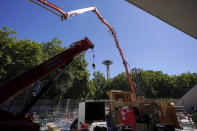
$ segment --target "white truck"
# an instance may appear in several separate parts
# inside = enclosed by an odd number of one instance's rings
[[[91,100],[87,100],[89,101],[81,102],[80,101],[79,106],[78,121],[78,128],[81,128],[81,123],[84,123],[88,124],[88,128],[92,131],[95,129],[93,128],[99,127],[106,128],[107,130],[107,126],[105,118],[106,114],[106,112],[109,112],[107,111],[106,110],[106,101]]]

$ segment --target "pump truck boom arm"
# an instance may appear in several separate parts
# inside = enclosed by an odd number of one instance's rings
[[[136,94],[135,93],[135,89],[134,89],[130,74],[129,74],[126,60],[125,59],[124,55],[120,47],[119,42],[117,38],[116,33],[113,29],[101,15],[97,9],[96,7],[94,11],[96,15],[97,15],[101,22],[105,24],[109,29],[110,30],[113,37],[115,41],[116,45],[116,46],[118,49],[122,59],[124,67],[125,67],[126,72],[129,82],[129,83],[132,93]]]
[[[93,48],[94,46],[90,40],[86,37],[85,39],[77,42],[75,42],[75,44],[68,49],[62,52],[34,68],[30,69],[29,71],[25,72],[17,77],[0,86],[0,104],[4,102],[10,98],[14,96],[18,93],[29,87],[32,84],[40,80],[56,70],[65,65],[68,65],[73,59],[75,57],[81,53],[85,51],[90,48]]]
[[[129,74],[128,70],[127,63],[124,56],[119,44],[115,31],[113,29],[108,23],[101,15],[96,7],[92,7],[80,9],[72,11],[66,12],[63,11],[63,10],[56,6],[50,3],[45,0],[37,0],[37,1],[42,3],[47,6],[55,10],[56,11],[57,11],[62,15],[60,15],[62,20],[70,18],[79,14],[82,13],[90,11],[92,11],[96,14],[100,21],[108,27],[111,33],[116,44],[116,48],[117,47],[122,59],[124,67],[125,67],[126,72],[129,82],[129,83],[132,93],[136,94],[135,93],[135,89],[134,89],[130,74]],[[47,8],[50,12],[54,12],[52,11],[51,10]],[[34,0],[29,0],[32,1]],[[35,3],[34,1],[33,3]],[[46,8],[45,6],[44,8]],[[38,6],[38,3],[37,4]]]

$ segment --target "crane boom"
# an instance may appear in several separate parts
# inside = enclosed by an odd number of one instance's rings
[[[65,65],[67,65],[72,62],[73,58],[90,48],[93,48],[94,46],[90,40],[86,37],[85,39],[77,42],[75,42],[75,44],[68,49],[62,52],[34,68],[30,69],[29,71],[25,72],[17,77],[0,86],[0,104],[4,102],[10,98],[14,96],[20,92],[27,88],[34,83],[40,80],[56,70]]]
[[[129,74],[126,60],[125,59],[124,55],[120,47],[119,42],[117,38],[116,33],[113,29],[101,15],[97,9],[96,7],[94,11],[96,15],[97,15],[101,22],[105,24],[109,29],[110,30],[113,37],[115,41],[116,45],[116,46],[118,49],[122,59],[124,67],[125,67],[126,72],[129,82],[130,87],[133,94],[134,93],[135,95],[135,90],[133,86],[132,79],[131,81],[131,76]]]
[[[85,8],[72,11],[67,12],[68,16],[68,18],[72,17],[76,15],[90,11],[96,10],[95,9],[95,7],[87,7],[89,8]]]
[[[56,6],[50,3],[45,0],[37,0],[37,1],[42,3],[51,8],[57,11],[61,14],[61,18],[62,20],[66,19],[67,21],[67,19],[77,15],[85,12],[92,11],[96,14],[100,21],[108,27],[111,33],[116,44],[116,48],[117,47],[122,59],[124,67],[125,67],[126,72],[129,82],[130,87],[133,94],[134,93],[135,95],[135,90],[133,86],[132,79],[131,81],[131,76],[129,74],[126,60],[125,59],[122,49],[120,47],[119,42],[117,38],[116,33],[113,29],[108,23],[102,16],[98,10],[95,6],[93,7],[85,8],[72,11],[66,12],[63,11],[63,10]],[[33,0],[29,0],[31,1]]]

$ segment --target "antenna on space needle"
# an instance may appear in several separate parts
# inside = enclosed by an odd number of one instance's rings
[[[106,64],[107,77],[107,79],[110,79],[110,71],[109,67],[113,62],[114,61],[106,60],[102,62],[105,66]]]

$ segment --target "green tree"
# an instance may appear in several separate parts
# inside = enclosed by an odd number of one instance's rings
[[[170,76],[166,74],[164,74],[160,71],[154,71],[148,70],[146,71],[142,71],[141,73],[143,80],[145,88],[145,92],[147,96],[147,97],[152,98],[174,98],[179,98],[181,97],[187,92],[196,84],[197,84],[197,77],[196,73],[183,73],[177,76],[176,75]]]
[[[72,83],[72,87],[68,89],[64,96],[64,98],[80,99],[81,98],[85,99],[87,97],[88,93],[92,88],[90,90],[89,88],[91,84],[87,83],[90,81],[89,78],[89,72],[87,70],[87,65],[88,65],[86,60],[85,58],[85,54],[82,54],[75,58],[71,64],[69,71],[71,72],[73,76]]]
[[[0,83],[2,84],[7,81],[32,68],[47,60],[66,49],[61,46],[61,41],[55,38],[48,42],[39,43],[34,41],[28,40],[19,40],[15,37],[13,37],[16,33],[15,31],[11,30],[7,27],[3,27],[0,31]],[[63,72],[59,78],[51,88],[42,98],[45,99],[58,99],[59,101],[60,97],[67,98],[74,98],[79,99],[82,97],[87,97],[89,90],[94,90],[89,82],[89,73],[87,70],[87,64],[86,60],[84,56],[86,54],[82,54],[74,59],[70,66],[67,66],[65,70],[60,69],[52,73],[45,78],[34,84],[27,90],[18,96],[17,98],[22,98],[26,96],[35,96],[39,91],[42,87],[44,85],[50,80],[55,78],[59,73],[63,71]],[[91,96],[91,94],[88,95]]]
[[[92,80],[91,80],[88,82],[89,86],[89,92],[87,94],[86,99],[95,99],[96,94],[97,90],[95,87],[95,86]]]
[[[106,93],[105,94],[106,89],[105,91],[106,80],[104,74],[99,71],[95,72],[93,74],[94,79],[93,77],[92,82],[93,82],[96,89],[95,98],[96,99],[103,99],[104,98]]]
[[[196,84],[197,84],[197,73],[183,73],[179,75],[176,75],[170,76],[166,74],[162,74],[164,73],[161,71],[155,71],[149,70],[143,71],[145,70],[140,70],[140,79],[138,80],[136,80],[137,75],[132,73],[131,77],[134,82],[134,85],[138,85],[138,89],[139,88],[143,89],[143,90],[145,93],[145,97],[150,98],[180,98],[187,92]],[[110,80],[106,83],[105,88],[107,90],[124,90],[129,91],[131,90],[129,84],[128,79],[126,75],[126,73],[122,73],[120,74],[119,74]],[[142,84],[143,88],[139,86],[141,86]]]
[[[17,40],[17,38],[15,37],[8,37],[11,35],[16,34],[16,32],[9,29],[10,28],[4,27],[1,29],[0,30],[0,83],[1,83],[5,82],[23,72],[41,63],[42,61],[42,45],[36,42],[32,42],[28,40]]]
[[[120,90],[122,90],[131,91],[131,87],[130,89],[128,78],[125,72],[121,73],[114,77],[111,82],[111,89]]]

